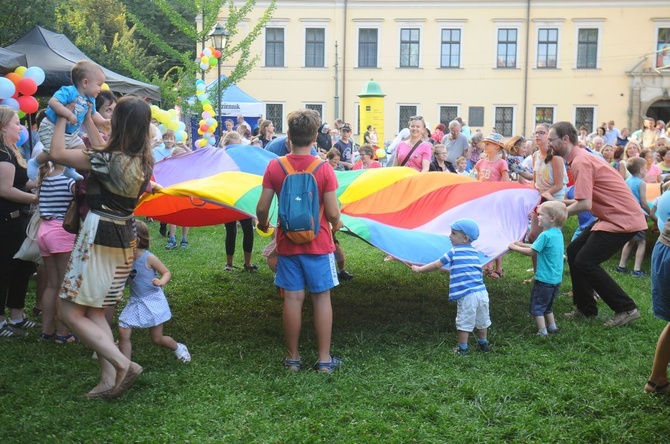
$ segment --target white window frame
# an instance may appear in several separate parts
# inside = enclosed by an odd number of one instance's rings
[[[268,118],[267,107],[267,105],[281,105],[282,107],[282,118],[281,125],[283,132],[280,134],[285,134],[287,129],[286,124],[285,115],[286,117],[286,102],[280,101],[265,101],[265,104],[264,115],[266,119]]]
[[[330,19],[310,19],[304,18],[299,20],[302,22],[302,39],[303,43],[302,54],[303,52],[302,61],[302,68],[321,70],[329,68],[328,61],[328,43],[330,38],[329,33],[329,26]],[[307,29],[318,28],[324,29],[324,65],[319,67],[311,66],[306,66],[306,43],[307,45],[306,37]]]
[[[380,69],[382,66],[381,53],[382,55],[382,24],[385,19],[354,19],[356,36],[356,43],[354,52],[355,62],[355,67],[362,69]],[[360,29],[377,29],[377,67],[360,67],[359,64]]]
[[[555,105],[534,105],[533,108],[533,128],[538,124],[535,122],[535,118],[537,111],[538,108],[551,108],[552,110],[553,117],[554,121],[550,124],[556,123],[557,113],[557,106]]]
[[[522,33],[522,27],[525,20],[517,19],[493,19],[494,25],[494,48],[493,55],[493,69],[509,70],[520,69],[525,61],[520,58],[522,53],[520,49],[523,48]],[[517,41],[516,62],[515,67],[498,67],[497,60],[498,62],[498,34],[500,29],[516,29],[517,33]]]
[[[423,67],[424,39],[423,40],[424,32],[425,19],[418,20],[396,19],[397,31],[397,36],[396,43],[397,47],[396,60],[396,68],[401,69],[422,69]],[[418,29],[419,33],[419,49],[418,66],[412,66],[402,67],[400,63],[401,51],[401,29]]]
[[[668,66],[664,69],[670,69],[670,65],[665,65],[660,67],[656,67],[656,62],[657,56],[656,52],[658,47],[658,42],[659,44],[658,38],[659,30],[662,28],[670,28],[670,20],[665,18],[663,19],[651,19],[655,23],[654,30],[654,46],[652,50],[654,52],[653,63],[653,67],[660,69],[666,66]]]
[[[574,58],[573,69],[578,70],[588,70],[601,69],[602,51],[602,30],[605,19],[603,18],[591,18],[589,19],[573,19],[575,31],[574,36]],[[582,29],[593,29],[593,28],[597,29],[598,33],[596,67],[594,68],[577,68],[579,49],[579,31]]]
[[[462,62],[463,58],[464,38],[464,34],[466,19],[462,19],[442,20],[438,19],[437,21],[439,27],[438,42],[439,48],[437,62],[438,69],[463,69]],[[442,67],[442,30],[451,30],[456,29],[460,31],[460,49],[459,54],[458,67]]]
[[[496,108],[512,108],[512,136],[516,132],[517,118],[518,118],[517,113],[517,105],[511,104],[492,104],[491,128],[496,128]],[[510,137],[508,136],[502,135],[506,137]]]
[[[549,19],[535,19],[533,20],[535,27],[535,44],[533,65],[534,69],[549,70],[556,70],[561,68],[561,46],[563,29],[563,20]],[[544,67],[540,68],[538,67],[539,47],[539,34],[542,29],[558,29],[557,44],[556,67],[552,68]]]
[[[572,120],[573,124],[576,124],[576,108],[593,108],[593,126],[592,131],[596,131],[598,125],[598,106],[591,104],[581,104],[573,106],[572,115]],[[579,127],[577,127],[578,133],[579,131]]]
[[[284,69],[289,66],[289,62],[288,57],[289,52],[287,49],[289,44],[288,25],[289,19],[273,19],[268,22],[267,26],[263,28],[263,46],[262,67],[269,69]],[[265,52],[267,47],[267,34],[266,32],[267,28],[283,28],[284,32],[284,66],[268,66],[264,63],[266,63],[266,56]]]

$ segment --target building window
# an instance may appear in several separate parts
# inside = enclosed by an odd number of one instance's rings
[[[594,128],[594,123],[595,111],[593,107],[577,107],[575,110],[575,126],[578,130],[581,126],[585,127],[588,133],[593,132]]]
[[[554,28],[548,29],[538,29],[538,44],[537,67],[540,68],[557,68],[558,29]]]
[[[461,29],[442,29],[441,36],[441,68],[460,68],[460,53]]]
[[[417,28],[402,28],[400,35],[400,67],[419,67],[420,30]]]
[[[484,124],[484,111],[485,111],[484,107],[475,106],[473,107],[469,107],[468,116],[468,126],[473,127],[482,127]]]
[[[283,104],[279,103],[266,103],[266,112],[265,110],[266,119],[272,121],[275,129],[275,133],[279,134],[284,132],[283,129],[283,118],[284,114],[283,109]]]
[[[417,106],[413,105],[401,105],[399,108],[398,132],[404,128],[408,128],[408,124],[410,117],[417,115]]]
[[[496,131],[506,137],[511,137],[513,134],[513,107],[495,107],[495,120],[494,127]]]
[[[448,124],[458,116],[458,106],[440,106],[440,116],[439,121],[448,127]]]
[[[499,29],[498,32],[497,61],[497,68],[516,68],[517,52],[517,39],[518,29]]]
[[[370,28],[361,28],[359,31],[358,65],[358,67],[377,68],[378,37],[378,29]]]
[[[535,112],[535,126],[542,123],[553,124],[554,122],[554,107],[536,107]]]
[[[284,28],[266,28],[265,59],[265,66],[272,67],[284,67]]]
[[[578,42],[577,65],[577,69],[593,69],[597,68],[598,33],[598,29],[594,28],[589,28],[587,29],[579,29],[578,34]]]
[[[305,67],[324,67],[325,65],[324,55],[325,41],[325,29],[321,28],[305,28]]]
[[[656,59],[656,68],[670,68],[670,28],[658,28],[658,34],[657,49],[658,51]]]
[[[320,104],[308,103],[304,105],[305,109],[308,109],[313,110],[318,112],[320,117],[321,121],[323,121],[323,104]]]

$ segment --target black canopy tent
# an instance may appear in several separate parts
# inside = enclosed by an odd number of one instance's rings
[[[39,66],[45,73],[45,81],[39,86],[37,94],[47,96],[51,95],[62,86],[71,84],[70,73],[73,66],[78,60],[92,60],[81,51],[63,34],[59,34],[36,25],[27,33],[5,49],[25,55],[27,66]],[[160,102],[161,96],[159,87],[132,79],[109,70],[101,66],[106,78],[106,82],[112,91],[124,94],[134,94]]]
[[[25,55],[21,53],[13,51],[9,49],[5,48],[0,48],[0,73],[5,74],[14,71],[18,66],[27,66],[27,59]]]

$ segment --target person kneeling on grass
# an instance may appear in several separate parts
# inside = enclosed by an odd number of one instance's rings
[[[558,329],[553,312],[553,304],[558,294],[562,280],[564,243],[561,228],[567,218],[567,209],[563,201],[547,201],[540,205],[537,214],[537,220],[539,225],[543,230],[532,245],[519,242],[515,242],[509,245],[509,249],[532,257],[535,270],[535,277],[530,299],[530,313],[534,317],[538,329],[537,336],[546,337],[550,334],[558,333]]]
[[[476,327],[478,331],[478,346],[481,351],[486,353],[490,351],[487,335],[488,328],[491,324],[489,313],[489,296],[483,280],[483,274],[478,251],[470,244],[479,238],[479,227],[473,219],[459,219],[451,224],[451,232],[449,239],[454,247],[443,256],[434,262],[421,266],[412,265],[412,271],[418,273],[440,269],[447,264],[450,268],[449,300],[457,303],[456,325],[458,338],[458,347],[453,351],[457,354],[462,355],[468,354],[468,336]]]
[[[190,362],[191,357],[187,348],[184,344],[178,343],[171,337],[163,335],[163,325],[172,317],[170,309],[162,287],[170,281],[171,273],[159,259],[148,251],[150,237],[148,228],[144,222],[136,221],[137,237],[137,246],[134,252],[134,259],[131,273],[128,280],[130,291],[130,300],[119,316],[119,348],[127,359],[131,359],[132,345],[130,340],[133,328],[149,328],[152,341],[156,344],[170,349],[181,362],[186,363]],[[156,277],[159,272],[161,277]]]

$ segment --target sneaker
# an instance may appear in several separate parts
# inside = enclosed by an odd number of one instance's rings
[[[24,314],[23,320],[17,323],[14,323],[10,320],[7,321],[8,324],[15,328],[22,329],[22,330],[36,328],[40,328],[41,330],[42,324],[33,321],[25,317],[25,315]]]
[[[632,277],[638,278],[642,278],[647,276],[646,275],[643,271],[639,270],[635,270],[631,273]]]
[[[460,355],[466,355],[469,353],[469,349],[467,348],[464,349],[460,347],[457,347],[453,350],[455,354]]]
[[[354,278],[354,275],[351,274],[345,270],[342,270],[338,272],[338,279],[341,281],[348,281]]]
[[[478,342],[478,347],[481,352],[485,353],[489,353],[490,351],[489,343],[488,341],[483,343],[482,342]]]
[[[537,331],[534,335],[540,337],[545,338],[549,337],[549,333],[543,333],[539,331]]]
[[[313,368],[319,372],[326,373],[332,373],[336,370],[341,366],[342,366],[343,362],[341,358],[330,355],[330,362],[317,361]]]
[[[180,343],[178,343],[178,345],[177,349],[173,352],[177,358],[177,359],[183,363],[189,363],[191,360],[191,356],[187,348],[184,344]]]
[[[176,241],[172,240],[169,240],[167,244],[165,245],[165,249],[167,250],[171,250],[176,248]]]
[[[604,323],[604,327],[608,327],[623,326],[640,317],[640,312],[636,309],[624,312],[616,313],[611,319]]]
[[[24,337],[28,333],[20,329],[16,328],[8,323],[5,323],[0,329],[0,337],[5,338]]]
[[[180,243],[180,248],[185,249],[189,247],[189,245],[188,241],[184,240],[183,239]]]
[[[617,266],[615,270],[617,272],[623,274],[628,274],[630,272],[627,268],[623,267]]]
[[[556,329],[549,329],[547,330],[550,335],[559,334],[560,331],[559,328],[554,328]]]

